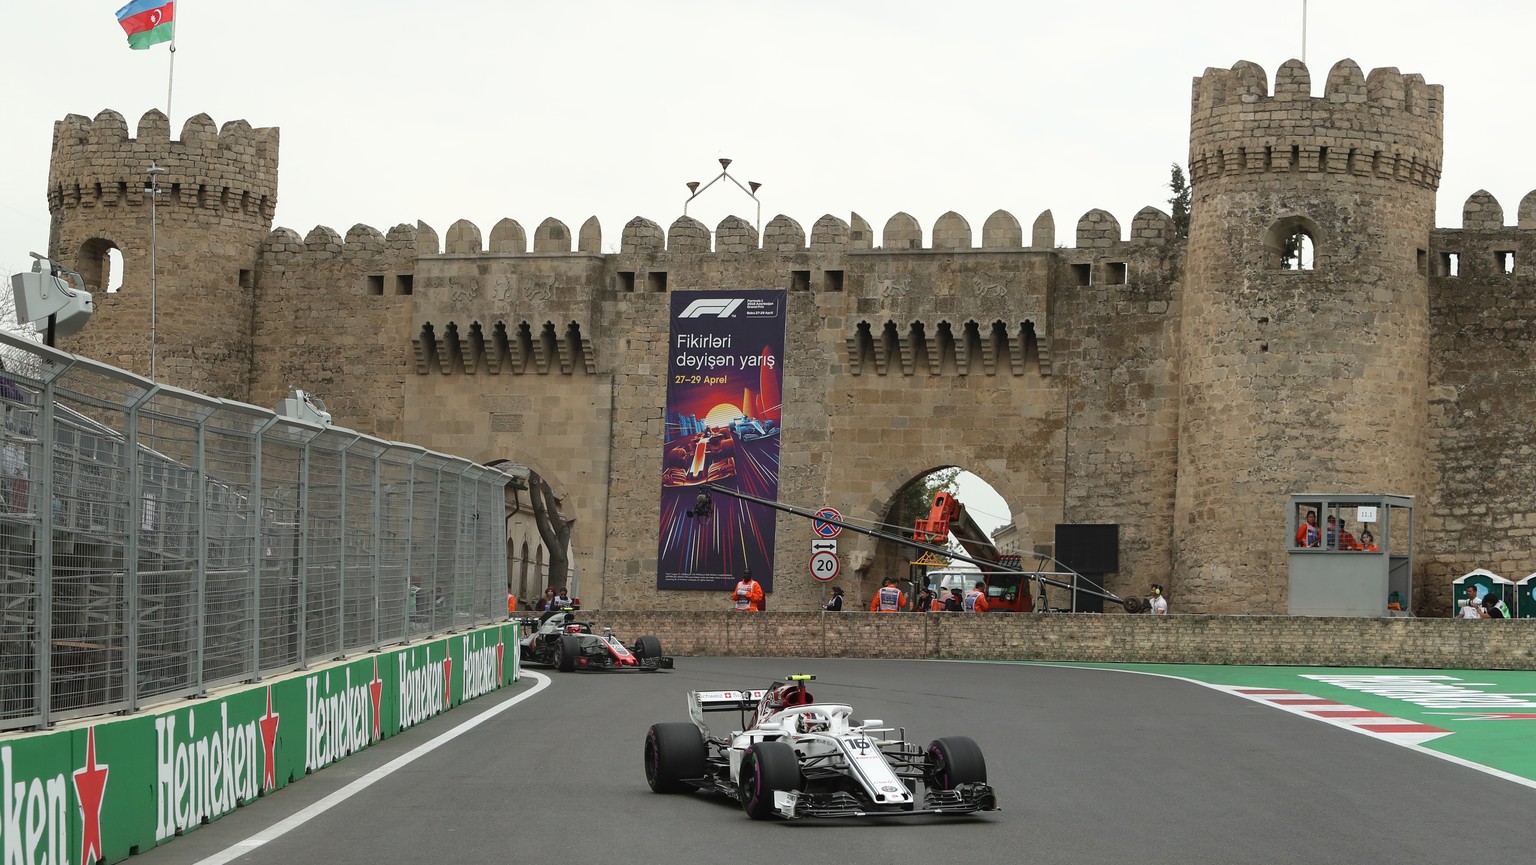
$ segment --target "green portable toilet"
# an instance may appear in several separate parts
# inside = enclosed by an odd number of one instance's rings
[[[1520,618],[1536,618],[1536,598],[1532,594],[1536,589],[1536,573],[1533,573],[1515,583],[1515,617]]]
[[[1452,617],[1460,617],[1466,600],[1466,585],[1474,585],[1478,587],[1477,600],[1480,604],[1483,597],[1490,592],[1502,599],[1511,611],[1515,611],[1515,583],[1485,569],[1478,568],[1452,581]]]

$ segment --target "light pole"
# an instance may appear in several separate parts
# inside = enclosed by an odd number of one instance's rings
[[[756,222],[754,227],[759,233],[759,237],[761,241],[761,203],[756,194],[762,184],[754,181],[749,181],[748,186],[744,186],[727,172],[732,160],[728,158],[719,158],[719,162],[722,168],[721,173],[708,183],[700,187],[700,182],[692,181],[686,184],[692,194],[684,202],[684,216],[687,215],[688,204],[717,182],[722,178],[728,179],[756,202]]]
[[[150,350],[149,379],[154,382],[156,375],[157,345],[156,329],[157,325],[157,220],[158,176],[167,173],[167,169],[159,166],[153,162],[147,171],[149,178],[147,185],[150,201],[151,223],[150,290]]]

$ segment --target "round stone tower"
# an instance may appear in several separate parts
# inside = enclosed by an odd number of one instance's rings
[[[121,114],[103,110],[94,120],[72,114],[55,124],[48,188],[51,219],[49,256],[82,274],[93,293],[95,312],[86,327],[59,347],[149,376],[153,352],[155,380],[225,398],[249,399],[253,289],[261,245],[270,231],[276,202],[279,136],[276,128],[253,129],[244,121],[229,122],[220,130],[205,114],[188,119],[178,140],[171,140],[166,116],[156,110],[145,113],[133,138]],[[121,289],[108,294],[112,249],[121,252]],[[165,170],[156,176],[153,251],[150,197],[146,189],[151,165]],[[151,272],[152,250],[154,259],[153,298]]]
[[[1353,61],[1343,60],[1331,69],[1322,96],[1313,97],[1307,67],[1294,59],[1279,68],[1272,95],[1262,68],[1244,61],[1227,70],[1210,69],[1194,81],[1189,165],[1193,198],[1181,314],[1181,407],[1174,535],[1174,593],[1183,612],[1287,612],[1287,496],[1294,493],[1347,492],[1420,495],[1427,465],[1428,286],[1426,268],[1442,154],[1442,88],[1388,67],[1365,76]]]

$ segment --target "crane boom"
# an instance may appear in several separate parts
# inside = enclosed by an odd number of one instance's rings
[[[698,485],[708,493],[718,493],[771,508],[775,510],[834,525],[845,529],[927,552],[976,565],[986,571],[997,573],[1002,570],[996,561],[973,557],[968,553],[962,554],[933,544],[851,524],[841,520],[828,518],[811,511],[756,496],[712,483]],[[1134,597],[1123,599],[1111,593],[1099,591],[1046,577],[1039,572],[1012,571],[1027,580],[1033,580],[1042,584],[1094,595],[1124,606],[1130,612],[1140,612],[1141,601]],[[974,531],[981,533],[978,525]]]

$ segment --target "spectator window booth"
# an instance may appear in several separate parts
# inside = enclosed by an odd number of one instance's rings
[[[1412,615],[1413,497],[1376,494],[1312,494],[1294,494],[1289,497],[1287,542],[1289,565],[1288,615],[1381,617]]]

